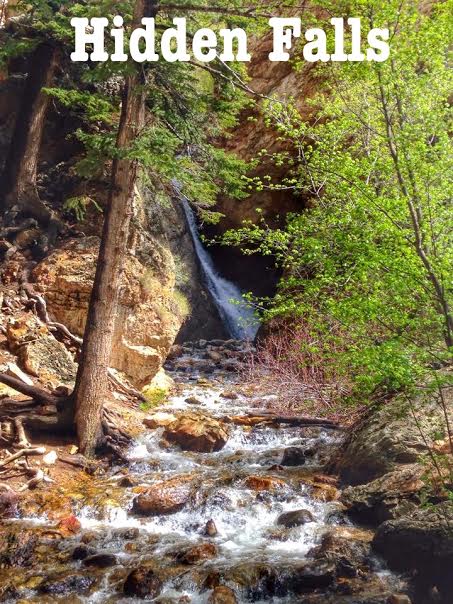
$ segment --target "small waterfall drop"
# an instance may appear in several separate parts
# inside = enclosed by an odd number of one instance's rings
[[[181,194],[181,200],[189,229],[193,240],[195,250],[205,278],[206,284],[222,319],[231,337],[240,340],[253,340],[259,327],[259,323],[252,309],[243,301],[242,292],[235,284],[220,276],[216,270],[211,256],[202,244],[199,233],[194,213],[187,199]]]

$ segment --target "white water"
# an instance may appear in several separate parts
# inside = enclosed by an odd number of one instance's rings
[[[192,238],[197,256],[204,274],[206,285],[212,297],[222,319],[231,337],[242,340],[253,340],[256,335],[259,325],[252,308],[244,302],[242,292],[235,284],[220,276],[215,268],[212,258],[201,242],[197,224],[194,214],[187,199],[181,195],[181,199],[187,222]]]

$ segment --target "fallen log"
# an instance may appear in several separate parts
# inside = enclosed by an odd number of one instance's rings
[[[285,415],[257,410],[254,412],[252,411],[244,416],[226,416],[222,419],[227,423],[233,423],[241,425],[248,424],[258,425],[263,424],[284,424],[296,427],[320,427],[335,430],[342,430],[345,428],[336,421],[323,418],[307,416],[295,416],[289,414]]]

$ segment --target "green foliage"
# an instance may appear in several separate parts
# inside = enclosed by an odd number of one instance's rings
[[[88,206],[92,204],[97,211],[102,212],[102,209],[96,201],[88,196],[78,196],[67,199],[63,205],[63,210],[69,211],[73,213],[77,221],[82,222],[85,218]]]
[[[163,388],[155,387],[148,387],[143,390],[143,394],[146,400],[145,402],[141,403],[140,408],[142,411],[146,412],[153,408],[157,407],[164,404],[167,399],[168,393],[167,389]]]
[[[318,68],[326,84],[312,102],[318,118],[308,123],[301,118],[295,102],[269,101],[265,108],[265,120],[293,150],[272,156],[277,165],[287,164],[291,172],[284,181],[273,183],[270,177],[249,180],[249,188],[292,191],[304,199],[308,208],[301,214],[289,216],[285,229],[271,230],[262,218],[227,236],[226,242],[244,247],[246,252],[273,255],[285,273],[276,298],[265,308],[264,317],[295,317],[305,322],[314,333],[321,331],[333,350],[339,337],[344,351],[326,359],[354,380],[354,397],[412,387],[431,368],[451,361],[452,250],[452,187],[453,161],[450,96],[453,81],[446,62],[447,50],[452,37],[451,1],[435,4],[430,15],[422,12],[415,2],[362,0],[341,3],[345,14],[360,15],[367,24],[385,23],[391,27],[392,57],[385,63],[334,63]],[[324,9],[333,6],[339,15],[339,3],[321,2]]]

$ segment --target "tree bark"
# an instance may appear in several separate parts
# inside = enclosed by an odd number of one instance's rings
[[[31,58],[22,103],[18,112],[14,131],[6,163],[0,185],[0,210],[10,212],[10,218],[14,219],[17,214],[32,216],[42,223],[46,225],[52,220],[52,213],[47,209],[39,198],[36,186],[37,168],[49,98],[43,91],[43,88],[52,86],[58,63],[58,49],[49,43],[43,42],[38,45]]]
[[[108,392],[108,371],[123,270],[128,249],[129,229],[133,206],[138,167],[138,161],[124,157],[124,153],[138,136],[145,123],[145,81],[143,69],[137,67],[131,75],[127,76],[124,84],[122,108],[116,146],[119,157],[113,162],[111,184],[95,278],[89,308],[82,350],[73,398],[75,409],[75,419],[80,451],[87,456],[92,456],[102,436],[102,408]],[[143,16],[151,16],[148,11],[150,3],[145,0],[137,0],[134,13],[134,21],[137,25]]]

